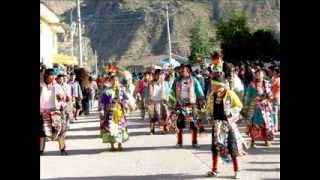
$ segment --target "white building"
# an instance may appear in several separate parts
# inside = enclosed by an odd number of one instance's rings
[[[40,2],[40,64],[41,62],[44,64],[48,67],[52,67],[53,63],[53,56],[58,53],[57,37],[57,33],[64,33],[64,30],[60,24],[59,26],[59,19],[57,15],[47,6],[42,2]]]

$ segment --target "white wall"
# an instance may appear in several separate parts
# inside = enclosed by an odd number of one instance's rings
[[[51,30],[49,26],[49,25],[44,22],[40,22],[42,23],[40,27],[40,63],[42,59],[43,61],[43,63],[48,67],[52,67],[53,57],[53,55],[57,53],[57,38],[56,33]]]

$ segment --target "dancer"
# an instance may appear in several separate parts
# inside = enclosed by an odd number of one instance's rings
[[[163,133],[167,132],[167,126],[166,122],[168,115],[168,109],[167,105],[169,90],[169,85],[166,80],[165,82],[164,79],[164,73],[163,75],[161,71],[162,70],[159,69],[155,70],[155,79],[149,83],[147,90],[149,93],[150,99],[148,102],[149,121],[150,123],[150,133],[151,135],[155,133],[155,123],[160,122],[158,123],[163,125]]]
[[[192,72],[190,67],[183,65],[181,68],[181,76],[177,77],[172,86],[170,95],[169,100],[172,108],[175,109],[177,116],[177,147],[183,147],[183,130],[186,126],[186,124],[189,125],[192,132],[192,144],[193,148],[198,148],[197,134],[198,126],[199,124],[197,120],[197,111],[196,113],[197,107],[197,101],[204,101],[204,94],[200,84],[196,78],[191,75]]]
[[[102,94],[100,98],[100,103],[99,107],[100,117],[102,117],[101,122],[102,135],[103,143],[111,143],[111,151],[116,150],[113,144],[118,143],[118,150],[122,150],[122,143],[129,139],[126,126],[127,124],[125,108],[128,99],[123,87],[120,87],[118,77],[112,74],[111,79],[111,86],[106,88],[106,89]]]
[[[280,131],[280,69],[277,67],[275,67],[273,74],[274,72],[272,83],[273,102],[273,106],[276,120],[275,118],[275,120],[278,131]]]
[[[271,146],[271,142],[274,138],[274,134],[276,130],[275,126],[275,122],[274,113],[272,109],[271,101],[272,97],[272,92],[268,81],[264,80],[264,72],[258,68],[255,74],[255,80],[251,82],[246,91],[244,103],[248,107],[246,114],[248,122],[247,130],[247,134],[251,137],[251,145],[253,148],[255,144],[255,140],[261,140],[265,141],[265,146]]]
[[[59,147],[61,155],[67,155],[66,148],[65,140],[65,136],[67,129],[67,125],[62,113],[61,102],[64,97],[62,94],[58,94],[57,86],[53,84],[54,78],[54,69],[47,69],[44,74],[44,81],[40,83],[40,154],[43,154],[45,148],[46,138],[48,138],[53,141],[59,141]]]
[[[236,123],[239,119],[240,112],[242,108],[242,104],[238,96],[231,90],[227,88],[224,78],[222,73],[214,78],[212,85],[212,92],[209,93],[206,106],[210,124],[212,124],[212,157],[213,165],[212,170],[208,172],[208,176],[218,176],[218,154],[226,162],[233,162],[233,166],[235,174],[235,179],[240,179],[239,162],[238,156],[245,154],[243,147],[244,141],[240,133]]]
[[[71,93],[71,87],[70,85],[66,83],[66,75],[62,74],[61,74],[57,76],[56,93],[61,97],[62,97],[59,102],[60,104],[62,115],[62,117],[64,117],[69,127],[70,120],[72,116],[72,108]]]

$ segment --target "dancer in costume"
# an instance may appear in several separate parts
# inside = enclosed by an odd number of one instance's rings
[[[128,99],[126,94],[124,88],[120,87],[118,77],[112,74],[111,79],[111,86],[106,88],[101,94],[99,107],[100,117],[102,117],[101,122],[102,135],[103,143],[111,143],[111,150],[114,151],[115,149],[114,144],[117,143],[118,145],[118,150],[122,150],[122,143],[128,140],[129,137],[126,126],[127,126],[126,112],[127,102]]]
[[[244,86],[240,78],[238,77],[237,72],[236,72],[234,67],[231,68],[230,76],[228,80],[228,84],[230,89],[232,90],[237,94],[241,101],[243,101],[244,91]]]
[[[164,80],[164,73],[163,75],[161,71],[162,70],[159,69],[155,70],[155,79],[148,84],[147,89],[146,89],[150,98],[148,102],[148,109],[150,125],[150,133],[153,134],[155,133],[155,123],[159,122],[159,124],[163,125],[163,133],[167,132],[167,126],[166,122],[168,115],[168,106],[167,108],[168,97],[170,90],[168,82]]]
[[[183,65],[181,68],[181,76],[177,77],[172,86],[169,99],[171,107],[174,109],[177,116],[177,147],[183,147],[183,130],[186,126],[186,124],[189,125],[192,132],[192,145],[194,148],[198,147],[197,136],[197,132],[199,124],[197,120],[197,100],[204,104],[204,94],[200,84],[196,78],[191,75],[192,72],[190,67]]]
[[[145,117],[145,112],[146,110],[144,97],[144,93],[147,82],[148,76],[150,76],[146,73],[145,72],[141,80],[138,81],[135,89],[134,95],[136,98],[137,104],[140,109],[141,115],[141,117],[144,121]]]
[[[58,96],[62,97],[59,102],[60,104],[61,110],[63,114],[62,114],[66,121],[68,125],[69,125],[72,115],[73,105],[71,99],[71,87],[70,85],[66,83],[66,75],[60,74],[57,78],[56,91],[56,92],[58,95]]]
[[[278,131],[280,131],[280,69],[277,67],[275,67],[273,74],[274,72],[272,83],[273,102],[274,112],[275,112],[276,124]]]
[[[66,121],[63,116],[61,102],[66,98],[62,93],[60,94],[57,86],[53,83],[54,79],[54,69],[46,69],[44,76],[44,81],[40,83],[40,154],[44,154],[43,153],[45,147],[46,137],[53,141],[59,141],[59,148],[62,155],[67,155],[65,141],[65,136],[67,129],[67,125]]]
[[[271,102],[272,97],[272,93],[269,82],[264,79],[264,72],[258,69],[255,73],[256,77],[254,81],[252,81],[246,90],[244,102],[247,107],[246,117],[248,121],[247,132],[251,139],[251,144],[253,148],[256,140],[260,140],[264,141],[267,146],[271,146],[271,142],[274,138],[274,134],[276,130],[275,125],[275,118]]]
[[[245,154],[243,150],[244,141],[240,133],[236,123],[239,119],[240,112],[242,108],[242,104],[239,98],[233,91],[228,88],[224,79],[224,75],[221,73],[214,78],[212,82],[212,90],[209,94],[207,98],[207,102],[206,107],[210,124],[212,124],[212,158],[213,164],[212,170],[208,172],[208,176],[218,176],[218,161],[219,155],[227,163],[232,161],[236,179],[240,179],[239,166],[239,161],[238,156]]]

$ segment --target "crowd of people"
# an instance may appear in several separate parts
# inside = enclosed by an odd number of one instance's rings
[[[191,143],[193,148],[198,148],[198,134],[205,131],[204,125],[209,123],[212,127],[212,167],[207,176],[218,176],[218,160],[220,156],[224,162],[232,162],[236,178],[240,178],[239,157],[246,154],[245,149],[249,146],[244,140],[238,128],[239,122],[245,122],[247,126],[247,133],[251,138],[250,146],[254,147],[256,141],[264,141],[266,146],[271,146],[276,132],[280,130],[280,64],[275,62],[269,63],[243,63],[235,64],[223,62],[222,56],[217,53],[211,56],[212,62],[209,66],[201,66],[195,69],[190,65],[182,65],[178,67],[166,69],[160,69],[148,68],[145,72],[135,73],[129,78],[127,74],[122,81],[117,70],[112,68],[105,76],[98,76],[96,80],[83,69],[68,75],[56,73],[51,69],[46,69],[43,74],[43,80],[41,81],[40,106],[41,143],[40,152],[43,153],[46,139],[57,140],[62,155],[66,155],[65,135],[68,128],[68,124],[76,121],[79,114],[88,115],[94,104],[94,100],[98,99],[98,109],[100,117],[100,125],[102,142],[110,144],[112,151],[123,150],[122,144],[130,139],[127,127],[127,114],[140,108],[142,119],[149,122],[150,134],[154,135],[158,126],[162,134],[175,132],[177,136],[176,148],[183,148],[183,134],[185,127],[191,130]]]

